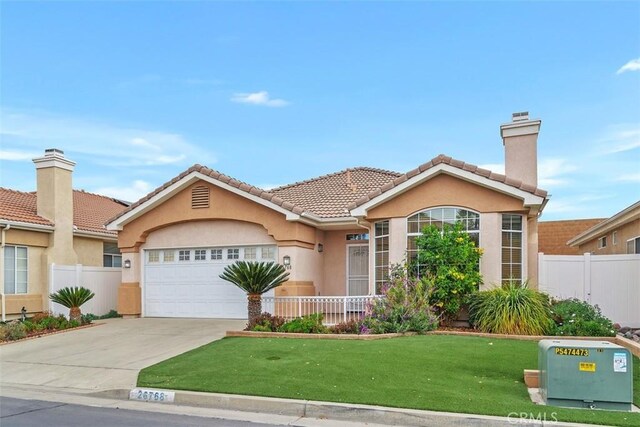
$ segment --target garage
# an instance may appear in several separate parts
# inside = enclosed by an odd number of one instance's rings
[[[148,249],[144,251],[144,276],[143,283],[144,317],[220,318],[247,319],[247,298],[245,293],[234,285],[219,278],[225,267],[239,260],[254,261],[274,261],[278,258],[276,245],[260,245],[258,246],[237,246],[215,247]],[[273,295],[273,290],[266,294]]]

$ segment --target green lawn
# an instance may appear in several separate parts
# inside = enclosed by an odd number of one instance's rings
[[[537,342],[469,337],[429,335],[370,341],[337,340],[242,338],[225,338],[145,369],[139,375],[138,386],[161,388],[369,404],[387,406],[503,416],[513,412],[546,413],[546,420],[552,420],[552,412],[562,421],[629,426],[640,426],[640,414],[606,411],[593,411],[537,406],[530,402],[523,380],[523,368],[535,369],[537,365]],[[640,360],[634,357],[634,395],[636,405],[640,404]]]

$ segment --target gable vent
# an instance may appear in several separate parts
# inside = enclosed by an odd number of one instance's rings
[[[209,188],[205,186],[197,186],[192,189],[192,198],[191,203],[193,209],[202,208],[209,208]]]

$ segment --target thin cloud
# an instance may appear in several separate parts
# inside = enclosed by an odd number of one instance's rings
[[[0,130],[6,150],[5,157],[28,158],[35,152],[41,152],[45,148],[54,147],[62,149],[67,153],[86,155],[95,163],[107,166],[122,166],[126,167],[180,164],[200,162],[206,164],[215,163],[215,157],[209,152],[188,141],[180,134],[156,130],[126,127],[98,121],[40,112],[21,112],[3,109],[1,113],[3,117]]]
[[[131,184],[122,186],[115,186],[99,187],[91,190],[91,192],[108,196],[132,203],[140,199],[149,193],[153,189],[150,183],[142,180],[134,180]]]
[[[478,165],[478,167],[483,169],[490,170],[490,171],[504,175],[505,173],[505,165],[502,163],[489,163],[491,164],[486,164]]]
[[[629,61],[620,68],[617,70],[616,74],[621,74],[628,71],[640,71],[640,58],[638,58]]]
[[[611,126],[605,136],[598,141],[600,154],[615,154],[640,148],[640,124],[625,124],[623,125],[619,125]]]
[[[581,195],[565,197],[561,199],[550,198],[549,201],[544,210],[544,214],[570,214],[575,217],[581,216],[584,217],[592,217],[594,202],[599,202],[603,200],[610,199],[612,195],[590,194],[583,194]]]
[[[43,153],[38,153],[29,151],[13,150],[0,150],[0,160],[15,161],[29,161],[34,158],[38,157]]]
[[[232,102],[248,104],[271,107],[283,107],[289,105],[289,102],[283,99],[272,99],[267,91],[258,91],[260,92],[248,93],[237,93],[232,96],[231,100]]]
[[[625,182],[640,183],[640,173],[633,173],[629,174],[625,174],[620,176],[616,178],[616,181]]]
[[[539,161],[538,166],[538,185],[543,188],[548,188],[568,185],[571,181],[565,176],[577,170],[576,166],[570,163],[566,159],[558,158],[544,158]],[[500,174],[505,174],[505,165],[502,163],[492,163],[488,164],[479,165],[480,168],[487,169]]]

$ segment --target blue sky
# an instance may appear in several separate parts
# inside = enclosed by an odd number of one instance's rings
[[[0,139],[0,186],[29,191],[35,188],[35,171],[30,159],[52,146],[62,149],[76,164],[74,187],[134,201],[197,162],[262,188],[280,185],[355,166],[369,166],[405,172],[441,153],[500,171],[504,159],[498,125],[510,121],[511,112],[526,110],[543,121],[539,142],[540,186],[552,194],[542,219],[607,217],[640,199],[640,2],[240,2],[5,2],[0,3]]]

